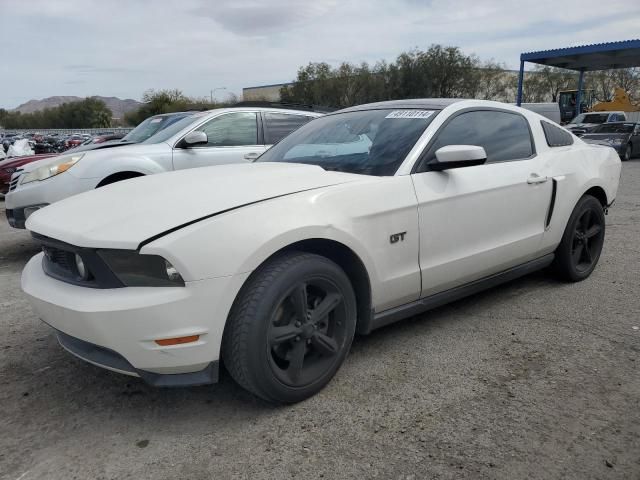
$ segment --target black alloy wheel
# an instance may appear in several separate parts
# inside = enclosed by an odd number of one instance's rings
[[[632,155],[632,146],[631,144],[627,144],[622,159],[624,161],[628,161],[631,159]]]
[[[600,222],[599,218],[592,209],[586,209],[579,218],[574,230],[572,242],[571,255],[576,271],[580,272],[584,272],[592,269],[600,254],[604,238],[604,227]]]
[[[332,367],[348,334],[346,318],[347,310],[344,304],[344,298],[337,285],[325,278],[310,278],[294,286],[285,296],[272,317],[267,342],[270,365],[274,373],[283,383],[295,387],[301,387],[313,383]]]
[[[603,207],[597,199],[589,195],[585,195],[579,201],[571,215],[561,242],[556,251],[556,257],[554,263],[557,272],[565,279],[571,281],[581,281],[588,277],[596,267],[603,247],[605,234],[605,221]]]
[[[355,333],[356,315],[356,300],[349,278],[337,264],[322,256],[301,252],[288,252],[269,261],[254,272],[236,298],[225,328],[222,350],[223,360],[232,377],[242,386],[256,395],[269,401],[279,403],[293,403],[304,399],[320,391],[332,378],[346,357]]]

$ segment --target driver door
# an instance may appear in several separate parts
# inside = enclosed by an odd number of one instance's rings
[[[173,165],[175,170],[182,169],[218,165],[232,163],[242,163],[252,161],[265,151],[266,147],[258,142],[258,116],[256,112],[230,112],[216,116],[194,130],[206,132],[208,139],[207,144],[188,147],[184,146],[179,142],[173,150]]]
[[[422,297],[427,296],[483,278],[536,258],[544,232],[546,215],[551,196],[551,181],[546,179],[541,159],[537,157],[527,120],[519,114],[497,110],[464,111],[453,117],[442,127],[429,147],[420,168],[412,177],[417,197],[420,227],[420,249],[419,258],[422,280]],[[484,147],[488,158],[486,164],[440,171],[429,171],[428,165],[435,157],[435,151],[442,146],[456,144],[476,145]]]

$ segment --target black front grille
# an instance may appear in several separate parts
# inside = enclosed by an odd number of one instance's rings
[[[9,190],[10,192],[16,189],[17,186],[19,182],[20,178],[22,174],[22,170],[17,170],[12,176],[9,185]]]
[[[81,278],[75,264],[75,254],[72,252],[63,250],[49,246],[43,246],[42,248],[45,255],[45,260],[49,265],[62,274],[71,278]]]
[[[43,270],[49,276],[71,284],[93,288],[120,288],[125,286],[111,270],[98,254],[95,249],[78,247],[32,232],[34,239],[41,243],[44,254],[43,263]],[[88,274],[83,278],[78,269],[76,262],[76,255],[80,256]]]

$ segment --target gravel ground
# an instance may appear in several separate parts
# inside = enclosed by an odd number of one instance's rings
[[[224,374],[219,385],[177,390],[154,389],[134,379],[84,364],[60,349],[50,329],[35,317],[19,289],[20,270],[37,248],[26,232],[12,230],[0,220],[0,479],[196,479],[355,478],[640,479],[640,234],[640,159],[624,164],[621,191],[607,221],[607,236],[600,264],[589,280],[578,284],[560,284],[543,271],[357,339],[346,362],[330,385],[316,397],[292,407],[272,407],[245,393]]]

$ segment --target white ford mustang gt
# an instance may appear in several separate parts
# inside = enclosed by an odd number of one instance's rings
[[[166,387],[216,382],[220,360],[240,386],[272,402],[296,402],[317,392],[330,381],[346,357],[355,333],[365,334],[378,327],[550,265],[565,279],[579,282],[590,275],[598,261],[605,237],[604,214],[615,199],[621,169],[619,157],[612,148],[588,145],[564,129],[533,112],[495,102],[428,99],[386,102],[353,107],[309,122],[261,156],[256,163],[201,168],[134,179],[67,199],[32,214],[26,225],[44,249],[26,265],[21,282],[38,315],[55,330],[62,347],[88,362]]]

